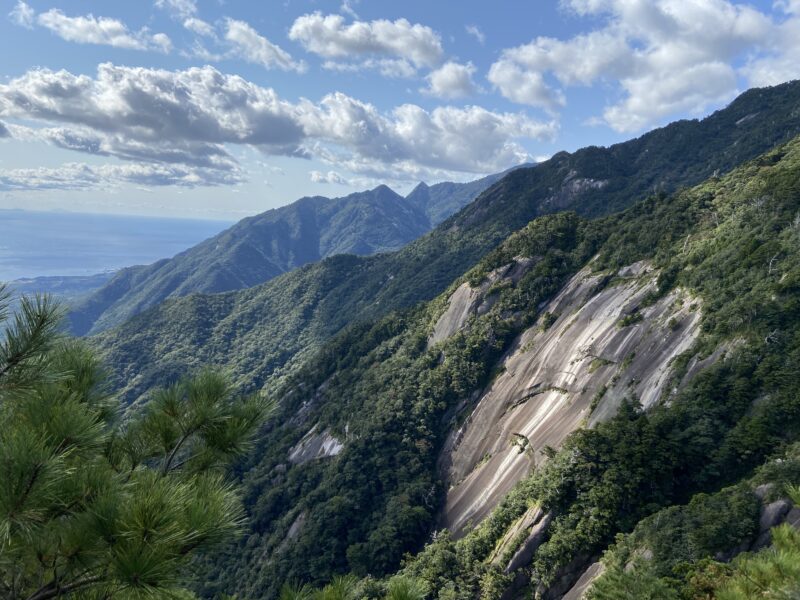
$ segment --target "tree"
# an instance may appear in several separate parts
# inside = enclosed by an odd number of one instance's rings
[[[403,575],[397,575],[389,580],[386,600],[424,600],[428,594],[428,590],[421,580]]]
[[[48,297],[24,298],[13,320],[8,316],[9,294],[0,286],[0,330],[6,327],[0,345],[0,597],[10,600],[48,600],[52,598],[110,599],[183,597],[187,566],[194,555],[239,533],[244,516],[234,487],[224,477],[229,460],[245,451],[271,406],[257,397],[237,399],[224,378],[209,371],[157,392],[144,410],[123,412],[108,393],[98,360],[85,345],[58,335],[61,311]]]
[[[754,554],[746,554],[735,561],[733,573],[718,592],[716,596],[719,600],[746,600],[752,598],[760,598],[778,600],[787,600],[800,597],[800,532],[791,525],[786,523],[771,529],[772,541],[771,546]],[[790,486],[787,491],[795,505],[800,505],[800,486]]]

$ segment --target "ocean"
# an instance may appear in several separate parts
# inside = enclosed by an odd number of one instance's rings
[[[232,222],[55,212],[40,212],[17,210],[0,210],[0,281],[47,276],[84,276],[111,271],[133,265],[148,264],[162,258],[169,258],[230,226]]]

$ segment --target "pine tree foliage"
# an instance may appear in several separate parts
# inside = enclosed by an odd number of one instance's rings
[[[785,523],[771,530],[772,546],[753,555],[745,555],[736,563],[733,575],[714,597],[720,600],[748,600],[754,598],[762,598],[770,600],[791,600],[800,598],[800,531]],[[795,504],[800,506],[800,486],[790,486],[787,491]]]
[[[386,596],[387,600],[424,600],[428,594],[427,586],[421,580],[403,575],[397,575],[389,580],[387,594]]]
[[[223,466],[246,449],[269,406],[259,399],[235,399],[223,377],[208,372],[156,393],[146,412],[121,425],[120,411],[104,387],[103,372],[96,358],[83,345],[58,337],[60,310],[49,298],[24,299],[0,343],[0,597],[8,600],[181,598],[189,595],[181,588],[190,559],[198,552],[228,539],[242,529],[243,514],[235,489],[226,481]],[[0,311],[7,320],[8,295],[3,294]]]

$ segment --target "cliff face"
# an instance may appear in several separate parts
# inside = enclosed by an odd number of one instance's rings
[[[591,274],[588,267],[579,272],[545,308],[542,319],[519,336],[501,366],[501,374],[485,389],[463,425],[451,433],[440,460],[450,487],[441,524],[458,535],[484,518],[510,490],[541,460],[546,446],[558,448],[566,436],[580,426],[589,426],[613,415],[623,398],[638,398],[646,409],[657,402],[667,387],[672,359],[690,348],[697,336],[701,313],[701,302],[680,287],[647,306],[646,298],[655,288],[658,273],[643,261],[620,270],[615,274]],[[463,314],[464,297],[472,297],[472,304],[480,303],[480,290],[457,289],[443,318],[451,328],[458,320],[448,313]]]

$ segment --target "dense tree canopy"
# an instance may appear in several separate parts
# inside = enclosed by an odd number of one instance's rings
[[[8,293],[0,294],[0,322],[6,325],[0,348],[0,596],[9,600],[47,600],[51,598],[153,598],[182,596],[182,584],[193,554],[233,537],[243,526],[243,514],[235,489],[225,479],[225,466],[231,458],[244,452],[269,407],[258,398],[237,399],[224,378],[209,371],[155,393],[144,413],[123,416],[105,387],[101,366],[86,346],[59,336],[60,309],[46,297],[22,300],[17,314],[8,318]]]

